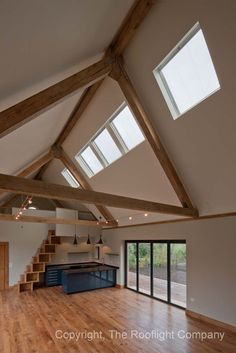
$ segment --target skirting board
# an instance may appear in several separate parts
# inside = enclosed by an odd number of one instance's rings
[[[124,285],[118,284],[117,283],[115,287],[119,289],[123,289],[124,287]]]
[[[204,322],[210,324],[214,325],[222,329],[230,331],[234,333],[236,333],[236,326],[231,325],[214,319],[198,313],[194,312],[190,310],[186,310],[186,315],[190,317]]]

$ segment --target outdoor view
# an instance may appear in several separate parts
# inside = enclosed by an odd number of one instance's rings
[[[170,262],[169,266],[170,270],[170,284],[168,285],[168,243],[155,243],[144,242],[146,243],[139,242],[138,251],[138,268],[137,265],[137,242],[132,243],[127,243],[127,285],[129,288],[137,290],[143,293],[151,295],[151,246],[153,246],[153,296],[160,299],[185,307],[186,307],[186,243],[171,243],[169,247],[170,251]],[[139,275],[137,280],[137,267]],[[169,296],[168,293],[168,288],[169,286]]]

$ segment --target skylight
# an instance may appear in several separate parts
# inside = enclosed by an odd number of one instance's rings
[[[93,176],[108,166],[127,153],[136,146],[145,140],[144,136],[140,128],[128,106],[123,103],[120,108],[104,125],[86,145],[75,157],[75,158],[89,178]]]
[[[107,129],[105,128],[94,140],[94,142],[105,158],[108,164],[112,163],[122,155],[119,149],[114,141],[111,136]]]
[[[220,86],[211,57],[202,31],[198,22],[154,71],[155,77],[160,87],[165,99],[174,119],[176,119],[189,110],[211,95],[215,92],[220,89]]]
[[[122,110],[121,110],[117,116],[113,119],[112,123],[119,134],[123,140],[129,151],[139,144],[144,141],[145,138],[144,138],[143,134],[133,116],[128,106],[127,106]]]
[[[85,165],[87,165],[94,175],[103,169],[103,165],[102,164],[99,160],[95,153],[89,145],[88,147],[84,149],[84,150],[81,154],[82,159],[85,161]],[[86,169],[85,170],[86,172]]]
[[[79,182],[78,182],[67,168],[65,168],[61,173],[63,176],[67,181],[70,186],[76,188],[80,187],[80,186]]]

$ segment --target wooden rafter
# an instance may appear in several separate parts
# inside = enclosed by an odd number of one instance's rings
[[[128,75],[122,63],[122,58],[116,61],[113,67],[113,70],[110,75],[117,81],[129,105],[141,127],[145,135],[147,140],[152,148],[164,171],[177,195],[183,207],[193,208],[192,203],[177,173],[162,144],[159,136],[155,128],[154,128],[148,115],[144,109]]]
[[[49,151],[42,156],[40,157],[35,160],[23,170],[16,175],[19,177],[27,177],[29,176],[41,168],[46,164],[50,162],[54,157],[54,154],[51,148]],[[15,196],[10,196],[10,198],[6,201],[3,202],[3,204],[1,204],[1,207],[8,207],[8,206],[15,198]],[[0,192],[0,195],[4,193],[2,192]]]
[[[72,93],[80,88],[85,87],[106,76],[111,70],[112,59],[110,57],[106,57],[98,62],[65,79],[32,96],[1,112],[0,113],[0,137],[2,137],[18,128],[35,117],[39,113],[57,103],[66,96]]]
[[[88,105],[94,96],[96,92],[101,85],[103,81],[102,79],[86,89],[83,94],[79,100],[79,101],[72,113],[69,119],[58,137],[55,143],[56,145],[61,146],[68,136],[76,124]]]
[[[122,24],[119,31],[114,38],[107,51],[107,53],[117,56],[121,55],[124,51],[133,37],[137,29],[143,21],[146,16],[153,5],[155,4],[156,0],[137,0],[132,7],[129,12]]]
[[[198,216],[198,211],[193,208],[184,208],[172,205],[158,203],[150,201],[142,200],[121,196],[98,192],[87,190],[83,190],[79,188],[76,189],[71,187],[42,182],[43,181],[29,180],[22,178],[8,175],[0,174],[0,190],[18,193],[28,195],[49,198],[47,199],[70,200],[76,200],[90,204],[95,204],[113,207],[147,212],[179,215],[181,216],[194,217]]]
[[[2,214],[0,214],[0,221],[8,221],[25,222],[36,223],[57,224],[63,224],[72,225],[77,224],[75,225],[94,227],[103,226],[107,226],[107,223],[105,222],[91,221],[83,220],[63,219],[64,218],[49,217],[31,216],[21,215],[19,219],[17,221],[14,215]]]
[[[67,154],[62,147],[54,146],[53,149],[55,152],[55,154],[61,161],[65,166],[71,173],[79,183],[80,184],[82,189],[91,191],[93,190],[89,183],[88,183],[86,179],[76,166],[74,163]],[[115,225],[117,225],[117,223],[108,209],[102,205],[99,205],[95,204],[96,207],[106,220],[108,220]]]

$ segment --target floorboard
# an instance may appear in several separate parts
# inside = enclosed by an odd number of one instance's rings
[[[129,290],[112,288],[69,295],[64,294],[60,287],[44,288],[36,290],[32,293],[26,292],[19,294],[14,290],[0,291],[0,353],[75,353],[80,352],[91,353],[95,352],[108,353],[135,353],[139,352],[150,353],[214,353],[218,352],[231,353],[236,352],[236,335],[226,331],[222,341],[217,340],[181,339],[177,337],[180,330],[192,332],[210,332],[221,331],[217,327],[205,324],[185,316],[184,310],[173,307]],[[158,338],[148,339],[130,338],[131,330],[137,330],[142,333],[155,331],[159,334]],[[98,334],[101,330],[101,336],[91,340],[83,337],[75,339],[71,336],[79,332],[85,334],[94,330]],[[119,336],[122,332],[127,333],[127,338],[111,338],[110,330],[117,330]],[[162,339],[166,331],[174,333],[174,339]],[[56,338],[56,331],[59,336],[63,333],[68,335],[64,338]]]

